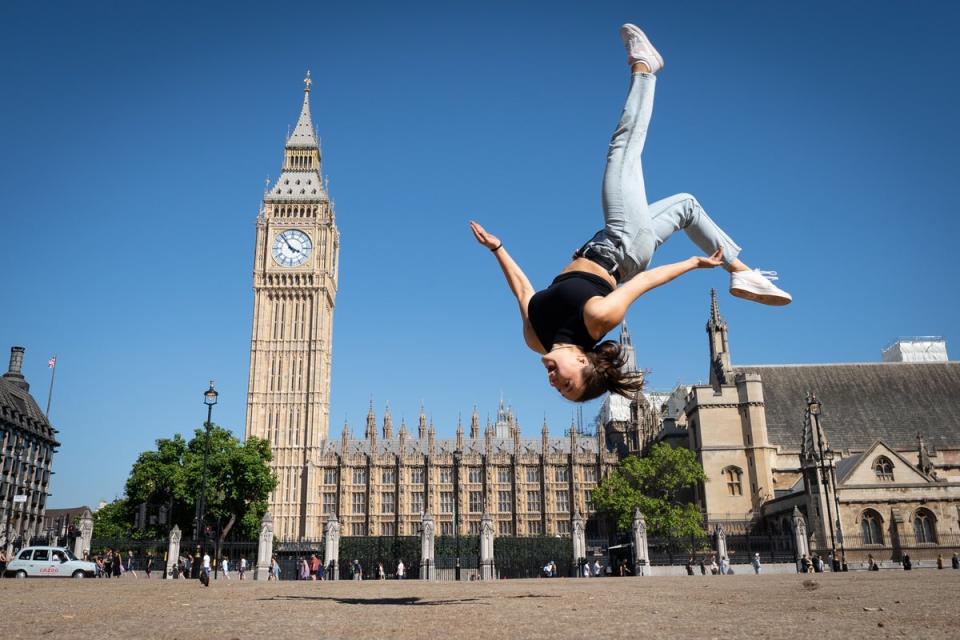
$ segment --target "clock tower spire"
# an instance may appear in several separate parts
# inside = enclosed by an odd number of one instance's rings
[[[311,529],[320,513],[319,497],[304,490],[308,462],[314,458],[328,434],[332,325],[337,288],[340,237],[322,173],[322,157],[310,110],[311,79],[309,70],[304,80],[303,105],[296,125],[285,141],[282,175],[266,189],[257,222],[254,262],[254,305],[245,435],[269,440],[273,454],[272,466],[279,482],[269,501],[276,534],[282,540],[320,535]]]

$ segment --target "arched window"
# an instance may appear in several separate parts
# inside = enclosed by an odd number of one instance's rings
[[[913,522],[914,528],[915,542],[919,544],[936,544],[936,535],[935,518],[933,514],[926,509],[920,509],[915,513]]]
[[[726,479],[729,495],[735,496],[739,496],[743,495],[741,478],[742,476],[742,471],[739,467],[731,466],[723,470],[722,472]]]
[[[874,462],[873,467],[877,478],[882,481],[894,481],[893,468],[894,468],[892,463],[886,456],[879,456]]]
[[[861,533],[864,545],[883,545],[882,520],[879,514],[875,511],[867,509],[862,513],[860,519]]]

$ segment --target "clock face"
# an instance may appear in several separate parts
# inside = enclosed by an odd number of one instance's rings
[[[305,233],[297,229],[288,229],[277,235],[273,244],[272,253],[275,260],[279,265],[286,267],[295,267],[303,264],[309,257],[313,248],[311,238]]]

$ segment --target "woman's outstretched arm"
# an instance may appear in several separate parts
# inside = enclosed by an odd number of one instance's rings
[[[511,257],[498,238],[488,232],[478,223],[471,221],[470,226],[472,233],[479,243],[488,249],[492,250],[512,292],[517,300],[523,324],[523,333],[526,344],[533,350],[541,354],[546,352],[529,323],[527,308],[530,298],[534,295],[535,291],[529,280],[517,263]]]
[[[591,298],[584,307],[584,321],[587,329],[592,336],[602,336],[622,322],[628,309],[641,295],[674,279],[690,271],[701,268],[712,268],[722,265],[722,248],[709,257],[695,256],[680,262],[664,265],[640,273],[606,296]]]

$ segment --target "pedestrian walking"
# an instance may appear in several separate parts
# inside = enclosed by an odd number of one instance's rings
[[[320,560],[315,553],[311,554],[310,563],[310,576],[312,581],[318,580],[321,564]]]
[[[730,564],[728,559],[726,556],[722,556],[720,563],[720,575],[728,575],[730,570]]]
[[[590,566],[588,562],[584,562],[582,566],[582,576],[586,578],[590,577],[591,573],[590,568]]]
[[[757,576],[761,573],[761,562],[760,558],[759,553],[755,553],[753,559],[751,563]]]
[[[239,563],[239,580],[244,580],[247,567],[247,561],[245,555],[241,555]]]
[[[401,580],[405,578],[405,566],[402,560],[403,559],[399,559],[397,567],[397,580]]]
[[[309,580],[309,565],[306,558],[301,557],[299,561],[299,580]]]
[[[134,562],[134,554],[132,550],[128,550],[127,563],[126,568],[126,572],[132,574],[134,578],[138,578],[138,577],[135,571]]]
[[[956,570],[960,570],[960,555],[955,552],[952,557],[951,562],[952,569]]]
[[[687,576],[695,576],[694,563],[694,558],[690,557],[686,566]]]
[[[318,568],[318,580],[323,581],[326,579],[326,569],[323,563],[320,561]]]
[[[230,580],[229,567],[229,559],[227,555],[224,555],[222,559],[222,571],[225,579]]]
[[[280,572],[279,565],[275,556],[271,558],[269,568],[268,581],[273,580],[279,580]]]
[[[201,581],[204,586],[209,586],[209,574],[211,566],[211,561],[210,557],[208,553],[204,552],[202,559],[201,572]]]
[[[146,579],[151,577],[153,561],[152,553],[148,553],[146,559],[144,571],[145,570]]]
[[[384,580],[386,579],[386,575],[383,567],[383,563],[382,562],[378,562],[377,569],[377,578],[380,580]]]
[[[716,560],[716,555],[711,555],[710,571],[711,575],[719,575],[719,567]]]
[[[357,559],[354,559],[352,565],[352,576],[354,580],[363,580],[363,575],[362,566]]]
[[[118,551],[113,555],[111,563],[112,573],[113,577],[119,578],[122,574],[123,568],[122,552]]]
[[[593,573],[594,577],[602,577],[602,567],[598,560],[595,560],[593,567]]]
[[[804,553],[800,562],[801,569],[801,573],[808,573],[811,571],[812,563],[807,557]]]
[[[705,561],[703,557],[700,557],[699,564],[700,574],[702,575],[706,575],[706,570]]]

